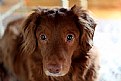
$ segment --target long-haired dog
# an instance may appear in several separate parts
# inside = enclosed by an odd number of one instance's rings
[[[96,25],[94,20],[90,17],[87,11],[80,8],[76,6],[74,6],[70,9],[61,8],[55,9],[44,9],[38,8],[23,21],[23,19],[20,19],[19,22],[15,20],[13,24],[9,24],[5,32],[5,33],[0,42],[0,46],[1,54],[2,58],[1,59],[4,67],[7,72],[7,74],[17,78],[17,80],[24,81],[96,81],[98,77],[99,64],[98,59],[98,53],[96,49],[93,45],[93,38]],[[21,25],[22,21],[24,23]]]

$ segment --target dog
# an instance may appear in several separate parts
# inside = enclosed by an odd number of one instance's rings
[[[39,8],[35,9],[33,13],[28,16],[27,18],[23,18],[18,21],[19,20],[17,20],[11,23],[13,24],[9,24],[5,31],[5,33],[0,42],[1,56],[4,58],[1,58],[3,65],[8,75],[10,75],[14,77],[19,81],[96,81],[98,80],[99,68],[100,64],[99,63],[99,55],[97,50],[95,46],[93,46],[93,38],[96,25],[96,24],[93,18],[89,15],[88,11],[81,8],[81,7],[74,6],[70,9],[61,8],[49,9],[45,9]]]

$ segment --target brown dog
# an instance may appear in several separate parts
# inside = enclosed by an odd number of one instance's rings
[[[2,44],[0,45],[2,52],[4,68],[9,72],[7,73],[12,75],[21,81],[96,81],[98,77],[99,64],[98,59],[98,54],[94,46],[93,45],[93,39],[95,28],[96,25],[94,21],[89,15],[87,11],[75,6],[68,10],[63,8],[55,9],[41,9],[39,8],[34,11],[24,22],[22,26],[20,24],[23,20],[19,21],[20,23],[19,23],[16,28],[16,23],[13,24],[8,26],[3,37],[0,43]]]

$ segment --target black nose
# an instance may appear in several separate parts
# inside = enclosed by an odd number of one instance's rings
[[[55,74],[60,72],[61,68],[61,66],[56,64],[49,64],[47,67],[48,71],[51,73]]]

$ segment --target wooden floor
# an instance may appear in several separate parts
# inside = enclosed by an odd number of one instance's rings
[[[89,6],[89,10],[91,10],[97,18],[108,19],[117,19],[121,20],[121,7],[119,8],[112,8],[114,9],[110,8],[102,8],[96,7],[90,8]],[[14,0],[10,1],[11,0],[5,0],[5,1],[4,5],[0,5],[0,13],[3,13],[10,9],[10,7],[16,4],[17,2],[18,4],[18,0]],[[20,10],[19,12],[21,13]],[[6,3],[6,1],[7,1],[7,2]],[[22,11],[22,13],[23,13],[23,12]]]
[[[108,19],[116,19],[121,20],[121,8],[90,8],[90,9],[94,14],[97,18]]]

